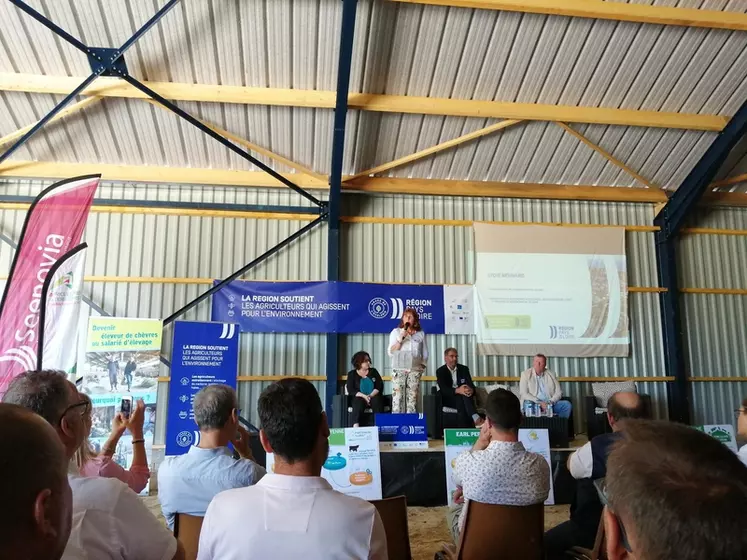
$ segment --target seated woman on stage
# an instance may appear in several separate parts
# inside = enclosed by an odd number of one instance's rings
[[[382,413],[384,409],[384,404],[382,396],[383,388],[383,381],[378,371],[371,367],[371,357],[366,351],[360,351],[353,355],[351,362],[354,369],[349,372],[346,385],[348,394],[355,397],[352,404],[353,414],[353,427],[359,427],[365,408],[370,407],[374,413]]]

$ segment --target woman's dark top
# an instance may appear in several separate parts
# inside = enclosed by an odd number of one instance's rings
[[[355,396],[360,390],[361,381],[364,379],[359,375],[355,369],[348,372],[348,375],[346,384],[348,395]],[[374,368],[370,368],[367,377],[373,381],[374,389],[378,390],[380,394],[383,393],[384,386],[383,385],[383,381],[378,371]]]

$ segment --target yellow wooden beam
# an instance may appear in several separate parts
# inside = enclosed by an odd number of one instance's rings
[[[728,186],[744,182],[747,182],[747,173],[743,174],[728,178],[713,183],[709,186],[716,188],[719,187]]]
[[[65,108],[58,113],[45,125],[48,126],[64,118],[76,113],[100,100],[100,97],[87,97]],[[21,137],[34,127],[38,123],[34,123],[21,128],[14,132],[0,138],[0,147],[1,147]]]
[[[716,288],[680,288],[680,292],[686,294],[716,295],[747,295],[747,289],[738,289]]]
[[[251,142],[213,124],[203,120],[197,119],[201,123],[215,132],[229,139],[235,143],[249,150],[267,157],[278,163],[282,164],[292,169],[297,173],[306,175],[320,182],[324,183],[328,182],[327,176],[317,173],[313,170]],[[168,111],[166,107],[151,99],[146,100],[153,105],[163,110]]]
[[[743,207],[747,207],[747,194],[743,193],[719,192],[709,192],[702,197],[701,202],[712,206],[722,206]]]
[[[729,120],[728,116],[611,108],[567,106],[556,105],[422,97],[359,93],[350,93],[347,104],[351,109],[384,112],[524,120],[548,121],[717,131],[721,131]],[[334,109],[336,92],[331,91],[267,88],[256,88],[240,86],[193,84],[161,82],[145,82],[149,87],[170,100]],[[80,78],[9,73],[0,73],[0,90],[34,93],[67,94],[79,84]],[[84,94],[104,97],[147,98],[142,92],[115,78],[99,78]]]
[[[656,188],[652,183],[628,166],[595,143],[591,141],[573,128],[562,122],[556,122],[556,124],[587,146],[599,154],[613,164],[627,173],[647,188]]]
[[[658,203],[667,201],[667,193],[657,189],[572,185],[421,179],[403,179],[384,177],[358,178],[344,186],[348,192],[509,198],[648,203]],[[10,161],[0,164],[0,177],[46,178],[55,179],[101,172],[103,180],[175,184],[221,185],[245,187],[256,187],[287,188],[264,172],[193,168],[175,168],[147,166],[55,162]],[[747,207],[747,194],[739,193],[711,192],[703,196],[702,203],[708,205]],[[300,186],[312,190],[328,190],[327,184],[302,174],[284,174]]]
[[[344,189],[356,192],[376,192],[380,193],[486,197],[507,198],[573,200],[590,200],[614,202],[641,202],[654,203],[667,201],[666,193],[657,189],[569,185],[557,185],[530,183],[516,183],[423,179],[403,179],[386,177],[358,178],[353,182],[346,182]]]
[[[363,171],[346,179],[348,181],[352,181],[358,178],[372,176],[415,161],[479,138],[519,123],[523,121],[517,120],[504,120],[499,122],[451,140],[446,141],[431,147]]]
[[[12,160],[0,164],[0,176],[8,176],[42,178],[67,178],[72,176],[95,173],[101,173],[104,180],[143,182],[260,187],[287,187],[263,171],[242,171],[218,169],[192,168],[177,168],[150,166],[84,163],[48,162],[18,161]],[[328,184],[302,174],[282,174],[303,188],[324,190],[328,189]]]
[[[554,15],[667,25],[737,30],[747,30],[747,14],[735,12],[630,4],[622,2],[598,0],[393,0],[404,3],[427,4],[433,5],[545,14]]]
[[[489,197],[575,200],[591,200],[615,202],[660,202],[666,200],[666,194],[661,191],[649,189],[589,186],[420,179],[404,179],[369,177],[345,185],[345,190],[351,192]],[[10,161],[0,164],[0,176],[36,178],[65,178],[84,174],[101,173],[104,180],[139,182],[196,184],[287,188],[264,172],[222,170],[218,169],[184,168],[55,162]],[[303,188],[326,190],[329,186],[303,174],[286,174],[291,179]]]

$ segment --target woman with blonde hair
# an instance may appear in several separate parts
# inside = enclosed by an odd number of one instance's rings
[[[146,486],[150,477],[145,448],[143,434],[144,412],[145,406],[142,399],[137,401],[136,405],[129,418],[125,418],[121,412],[117,412],[112,422],[112,432],[99,453],[95,451],[89,440],[92,427],[92,409],[89,405],[89,411],[84,417],[84,425],[87,435],[75,456],[76,464],[80,475],[86,477],[102,477],[119,479],[137,493],[141,492]],[[129,470],[125,469],[113,460],[117,445],[124,432],[129,429],[132,435],[133,463]],[[90,402],[88,395],[82,394],[83,398]]]
[[[399,326],[391,331],[388,349],[388,354],[392,360],[392,413],[416,413],[418,400],[420,379],[425,370],[428,358],[428,350],[424,332],[421,327],[417,310],[409,307],[404,310]]]

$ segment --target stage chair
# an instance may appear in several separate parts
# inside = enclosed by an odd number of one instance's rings
[[[406,496],[396,496],[398,497],[387,498],[379,500],[371,500],[371,503],[375,506],[381,517],[384,526],[387,539],[388,558],[395,560],[412,560],[409,536]]]
[[[612,431],[607,418],[607,403],[610,397],[616,392],[638,392],[636,383],[632,381],[613,382],[605,382],[591,383],[592,395],[588,395],[584,398],[586,411],[587,434],[589,440],[598,435],[609,433]],[[641,394],[650,417],[652,410],[652,403],[650,395],[646,394]]]
[[[503,556],[533,560],[542,560],[544,556],[543,542],[544,526],[544,503],[527,506],[512,506],[488,504],[473,501],[469,501],[465,507],[467,507],[466,517],[456,554],[453,558],[457,560],[481,560]],[[449,558],[448,552],[445,557]]]
[[[572,547],[570,550],[566,551],[566,555],[573,560],[607,560],[605,545],[604,518],[603,515],[598,526],[598,531],[595,540],[594,546],[591,550],[581,547]]]
[[[198,548],[201,528],[203,523],[203,518],[182,513],[177,513],[174,525],[174,535],[177,540],[182,543],[185,550],[185,560],[197,560]]]
[[[333,396],[332,427],[337,428],[341,428],[352,427],[353,423],[352,418],[352,404],[354,396],[348,395],[346,385],[342,382],[339,394]],[[371,408],[365,408],[363,419],[361,426],[374,426],[374,416]],[[391,413],[392,399],[391,395],[381,394],[384,401],[384,413]]]
[[[423,411],[425,415],[428,436],[435,439],[443,439],[443,430],[449,428],[459,428],[459,422],[458,411],[453,408],[443,406],[441,394],[437,386],[432,386],[430,394],[423,395]]]

